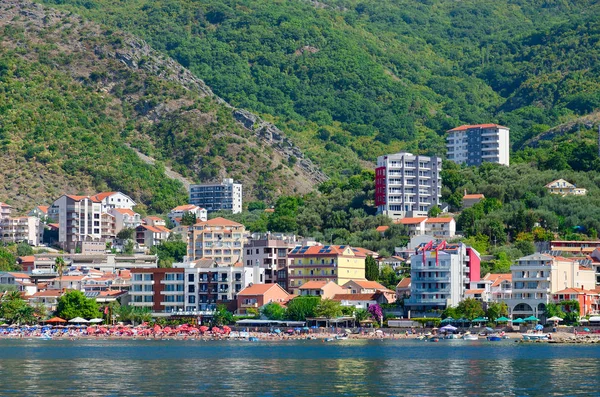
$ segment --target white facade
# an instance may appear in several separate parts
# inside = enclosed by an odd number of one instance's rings
[[[31,216],[19,217],[13,218],[9,217],[0,219],[0,229],[2,241],[6,243],[16,243],[25,242],[33,246],[39,245],[40,241],[40,237],[43,232],[43,226],[41,223],[39,218]]]
[[[254,266],[250,267],[240,266],[218,266],[209,260],[201,260],[193,262],[176,263],[172,266],[175,268],[184,268],[185,274],[185,311],[201,311],[214,310],[215,306],[217,302],[233,300],[239,292],[251,284],[260,284],[264,283],[264,269]]]
[[[119,192],[103,192],[91,197],[95,200],[101,202],[103,212],[109,212],[109,210],[117,208],[126,209],[132,210],[136,203],[128,196],[123,193]]]
[[[436,205],[440,206],[442,181],[440,174],[442,166],[441,158],[437,157],[418,156],[405,152],[377,157],[375,202],[378,214],[383,214],[395,219],[407,217],[426,217],[430,208]]]
[[[49,217],[59,224],[59,243],[67,250],[75,249],[78,242],[85,241],[102,241],[102,203],[88,196],[83,196],[63,195],[53,203],[48,212]]]
[[[456,221],[452,218],[428,218],[425,222],[425,233],[432,235],[438,238],[443,238],[445,239],[455,237],[456,233]]]
[[[447,158],[452,161],[459,164],[465,163],[470,166],[475,165],[479,165],[484,162],[491,162],[509,166],[509,150],[510,146],[509,137],[509,128],[494,124],[481,124],[479,125],[464,125],[448,131],[447,142]]]
[[[424,257],[422,252],[411,256],[411,297],[405,301],[405,307],[411,310],[419,312],[426,312],[437,309],[444,309],[450,306],[455,306],[464,299],[466,291],[469,287],[471,282],[479,279],[479,274],[471,274],[471,268],[479,272],[479,254],[473,249],[460,243],[436,252],[432,251],[426,251]]]
[[[207,210],[198,206],[191,204],[179,206],[174,208],[169,212],[168,217],[175,226],[179,226],[180,222],[178,221],[186,214],[192,214],[196,216],[196,221],[198,222],[207,220]]]
[[[114,233],[117,234],[123,229],[127,228],[134,229],[138,227],[142,222],[141,215],[129,209],[114,208],[109,210],[109,214],[111,214],[114,218]]]
[[[258,240],[250,239],[244,247],[243,263],[247,267],[258,266],[264,269],[266,278],[265,283],[276,283],[277,270],[287,267],[290,263],[287,254],[290,249],[295,247],[295,244],[286,242],[282,240],[272,239],[260,239]]]
[[[240,213],[242,210],[242,184],[234,183],[234,179],[226,178],[220,183],[196,184],[190,186],[190,196],[189,203],[204,208],[209,212],[220,211],[220,210],[229,211],[233,213]]]

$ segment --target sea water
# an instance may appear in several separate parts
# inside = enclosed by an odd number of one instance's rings
[[[223,396],[519,396],[540,395],[591,396],[600,395],[600,345],[564,345],[541,343],[516,343],[510,340],[500,342],[443,340],[438,343],[410,340],[285,341],[280,342],[212,341],[186,340],[173,341],[148,340],[0,340],[0,396],[184,396],[190,395]]]

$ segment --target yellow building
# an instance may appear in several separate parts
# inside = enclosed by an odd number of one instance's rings
[[[190,227],[188,237],[188,260],[193,261],[200,259],[211,259],[222,265],[232,265],[242,260],[242,256],[244,244],[245,227],[243,225],[221,217],[218,217],[207,221],[199,222]]]
[[[294,294],[300,294],[299,288],[308,281],[332,281],[341,286],[351,280],[361,279],[365,279],[365,268],[366,250],[355,248],[348,246],[332,246],[303,246],[294,248],[288,255],[290,261],[288,277],[288,290]]]

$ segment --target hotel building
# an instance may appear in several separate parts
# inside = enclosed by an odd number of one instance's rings
[[[242,260],[245,236],[245,227],[241,224],[219,217],[206,221],[197,223],[191,227],[188,236],[188,252],[187,261],[194,261],[198,259],[210,259],[222,265],[231,265]]]
[[[220,183],[190,185],[190,196],[189,203],[206,209],[208,212],[221,211],[232,211],[234,214],[242,212],[242,184],[234,183],[233,179],[226,178]]]
[[[440,173],[442,166],[441,158],[415,155],[405,152],[398,153],[378,157],[377,162],[375,186],[375,202],[378,214],[383,214],[395,219],[407,217],[427,217],[430,208],[440,204],[442,182]]]
[[[509,128],[494,124],[481,124],[477,125],[465,125],[449,130],[447,138],[447,159],[459,164],[465,163],[470,166],[476,166],[480,165],[484,162],[491,162],[509,166]]]

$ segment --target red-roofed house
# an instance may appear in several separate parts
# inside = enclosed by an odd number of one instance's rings
[[[28,213],[28,216],[33,216],[39,218],[44,218],[47,216],[49,207],[47,206],[37,206]]]
[[[600,296],[598,291],[573,288],[568,288],[553,293],[552,298],[554,303],[559,304],[565,301],[578,301],[580,306],[580,316],[595,315],[600,314]],[[567,305],[563,305],[563,310],[567,312],[571,311],[573,309]]]
[[[73,290],[84,291],[84,280],[88,278],[87,276],[77,276],[65,275],[61,278],[57,277],[48,281],[48,289],[61,290]]]
[[[0,202],[0,219],[10,217],[12,210],[12,206],[2,202]]]
[[[376,230],[378,232],[383,236],[385,233],[389,228],[389,226],[382,225],[377,227]]]
[[[467,194],[465,193],[462,200],[462,207],[463,209],[472,207],[473,206],[483,200],[486,197],[482,194]]]
[[[142,222],[141,215],[128,208],[115,208],[108,211],[114,218],[114,231],[115,235],[119,233],[122,229],[127,228],[134,229],[138,227]]]
[[[290,298],[290,294],[277,284],[252,284],[240,291],[237,296],[237,314],[246,314],[248,308],[253,308],[258,309],[267,304],[272,302],[283,303],[287,303]]]
[[[45,306],[50,312],[56,311],[57,307],[58,299],[65,293],[61,290],[47,290],[43,291],[39,291],[29,296],[24,297],[28,300],[28,304],[35,307],[36,305],[41,304]]]
[[[379,283],[375,281],[363,280],[358,279],[354,280],[350,280],[342,286],[347,289],[349,293],[354,294],[364,294],[381,293],[386,301],[382,303],[392,303],[396,301],[396,292],[391,290]]]
[[[174,208],[169,212],[168,217],[176,226],[178,226],[182,217],[186,214],[191,214],[195,215],[197,222],[207,221],[207,210],[198,206],[191,204],[186,204]]]
[[[404,218],[395,222],[401,224],[407,227],[409,236],[422,235],[426,233],[426,229],[425,224],[427,217],[413,217],[409,218]]]
[[[386,299],[383,296],[383,294],[378,292],[379,293],[360,293],[352,294],[348,293],[344,294],[338,294],[333,297],[333,300],[339,301],[342,306],[347,307],[353,307],[359,309],[368,309],[372,305],[379,304],[388,303]]]
[[[509,128],[496,124],[479,124],[477,125],[465,125],[449,130],[447,138],[447,158],[452,161],[458,164],[465,163],[470,166],[477,166],[484,162],[491,162],[509,166]]]
[[[411,279],[410,277],[406,277],[399,282],[396,287],[396,293],[398,298],[406,297],[410,296],[411,283]]]
[[[112,209],[119,208],[132,210],[137,203],[128,196],[123,193],[119,192],[102,192],[90,197],[94,200],[101,203],[103,212],[108,212]]]
[[[425,222],[425,233],[431,235],[437,238],[443,238],[445,239],[454,237],[456,234],[456,223],[454,218],[448,217],[444,217],[440,218],[428,218]]]
[[[136,241],[137,243],[146,247],[146,248],[150,248],[155,245],[158,245],[167,240],[170,234],[170,230],[163,226],[153,226],[146,224],[141,224],[135,229]]]
[[[337,294],[343,294],[347,292],[345,288],[339,285],[332,281],[308,281],[299,288],[300,295],[305,296],[319,296],[323,299],[329,299],[333,298]]]
[[[27,256],[23,256],[18,258],[17,261],[20,265],[22,270],[25,272],[31,272],[35,267],[35,256],[31,255]]]

